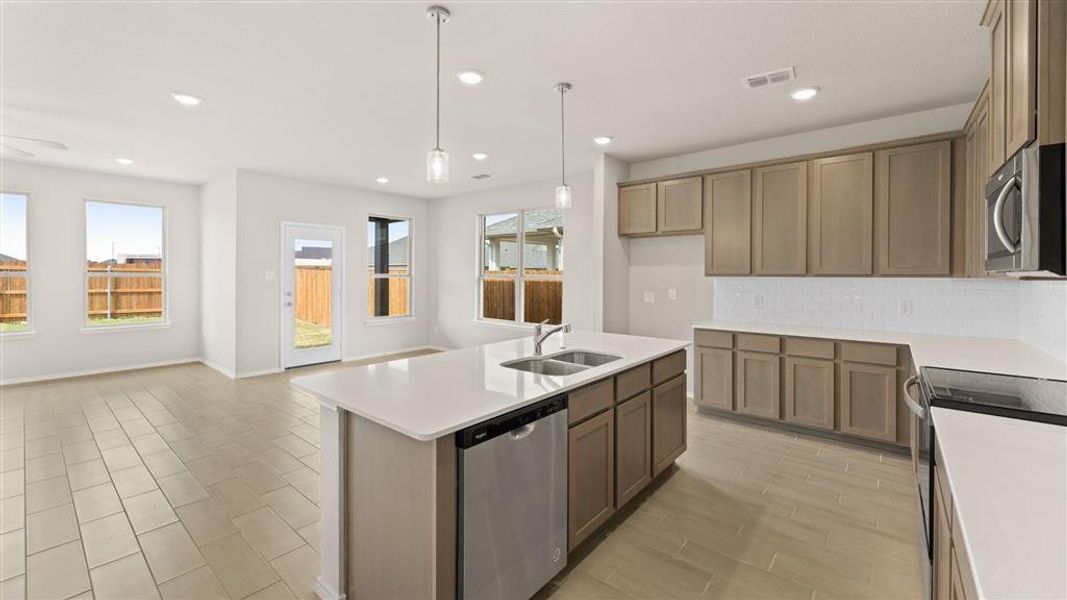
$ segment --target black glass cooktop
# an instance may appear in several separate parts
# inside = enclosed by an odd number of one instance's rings
[[[929,405],[993,414],[1010,417],[1067,425],[1067,380],[1041,379],[979,372],[923,367],[921,380]]]

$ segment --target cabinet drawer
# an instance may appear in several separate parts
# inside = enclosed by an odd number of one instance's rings
[[[888,345],[872,344],[849,342],[841,342],[841,359],[845,361],[892,366],[897,366],[897,347]]]
[[[694,330],[694,339],[695,345],[702,346],[707,346],[723,348],[733,348],[733,334],[728,332],[703,330]]]
[[[820,340],[797,338],[786,338],[785,343],[785,354],[793,356],[816,358],[831,360],[834,358],[834,342],[825,340]]]
[[[770,353],[780,353],[780,338],[776,336],[752,334],[737,334],[737,345],[740,350],[752,351]]]
[[[658,385],[685,371],[686,367],[686,352],[682,350],[656,360],[652,362],[652,381],[653,385]]]
[[[612,406],[614,395],[614,380],[610,377],[604,380],[578,389],[569,394],[568,405],[568,422],[572,425],[602,411]]]
[[[615,399],[618,403],[627,399],[651,388],[651,363],[646,363],[621,373],[615,377]]]

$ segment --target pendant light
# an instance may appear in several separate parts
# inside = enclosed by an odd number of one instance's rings
[[[440,28],[442,23],[447,23],[450,18],[450,13],[446,8],[439,6],[431,6],[427,12],[427,18],[435,23],[436,29],[436,118],[435,145],[433,149],[427,153],[426,172],[427,181],[433,183],[447,183],[449,179],[449,155],[440,146]]]
[[[555,89],[560,95],[561,121],[561,184],[555,188],[555,206],[559,209],[569,209],[572,205],[572,194],[571,187],[566,184],[565,173],[565,125],[564,102],[564,96],[572,87],[570,83],[564,82],[556,84]]]

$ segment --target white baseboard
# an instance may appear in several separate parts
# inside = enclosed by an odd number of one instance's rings
[[[110,367],[73,371],[26,377],[0,379],[0,386],[7,386],[20,384],[64,379],[102,374],[121,372],[197,362],[203,362],[200,357],[190,357],[188,358],[176,359]]]
[[[316,581],[312,589],[321,600],[346,600],[346,594],[334,590],[319,577]]]
[[[233,371],[222,366],[214,362],[201,357],[199,361],[203,364],[225,376],[231,379],[236,379],[236,375]]]

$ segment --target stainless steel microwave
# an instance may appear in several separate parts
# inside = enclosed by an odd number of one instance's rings
[[[1064,144],[1039,145],[1035,143],[1022,149],[1007,161],[992,177],[986,187],[986,271],[1000,272],[1013,277],[1067,277],[1065,269],[1065,228]]]

